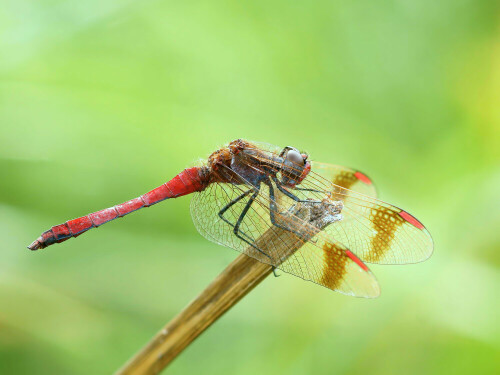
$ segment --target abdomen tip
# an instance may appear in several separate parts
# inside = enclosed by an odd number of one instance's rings
[[[41,243],[40,244],[39,240],[36,240],[30,244],[27,248],[33,251],[37,250],[41,248],[42,248]]]

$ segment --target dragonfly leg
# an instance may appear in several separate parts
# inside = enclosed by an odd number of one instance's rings
[[[284,194],[297,202],[302,202],[302,203],[306,202],[311,203],[321,203],[320,201],[302,200],[298,197],[283,187],[282,186],[278,180],[276,176],[272,176],[272,178],[276,185],[279,190]]]
[[[272,261],[272,258],[266,253],[253,244],[254,240],[244,232],[240,230],[240,226],[250,207],[260,192],[259,188],[256,189],[250,189],[231,201],[224,207],[219,212],[219,217],[228,224],[233,227],[233,231],[236,236],[254,248]],[[223,216],[226,211],[232,206],[245,197],[254,190],[254,192],[247,203],[240,215],[235,225],[232,223]]]
[[[260,249],[253,243],[246,240],[238,234],[240,233],[244,233],[245,232],[241,232],[239,228],[243,220],[255,199],[258,195],[260,192],[260,188],[256,188],[258,189],[252,195],[247,203],[245,207],[242,211],[233,230],[234,234],[239,238],[246,242],[261,253],[267,257],[268,257],[271,262],[272,262],[272,258],[266,253]]]
[[[235,224],[232,223],[224,217],[224,213],[231,207],[238,202],[244,198],[250,193],[254,190],[250,189],[237,197],[230,202],[219,211],[218,216],[225,222],[234,228]],[[253,239],[245,233],[241,231],[240,232],[241,234],[246,237],[249,241],[253,241]],[[248,241],[244,241],[247,242],[248,244]]]
[[[275,215],[278,211],[276,204],[274,190],[271,181],[268,180],[266,183],[267,184],[269,188],[270,204],[270,220],[273,225],[277,227],[295,234],[296,235],[300,238],[300,234],[292,229],[290,228],[285,227],[281,225],[276,222]],[[295,197],[299,203],[301,200],[297,197]],[[306,201],[309,202],[311,201]]]
[[[320,193],[324,194],[328,194],[328,192],[326,191],[317,190],[313,189],[302,188],[298,187],[294,187],[294,190],[305,191]]]

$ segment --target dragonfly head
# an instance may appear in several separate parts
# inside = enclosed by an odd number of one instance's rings
[[[311,169],[311,166],[308,160],[308,155],[304,153],[300,153],[295,147],[287,146],[281,151],[280,156],[283,160],[281,168],[281,176],[282,174],[281,182],[284,186],[293,187],[301,183],[303,179],[307,176]]]

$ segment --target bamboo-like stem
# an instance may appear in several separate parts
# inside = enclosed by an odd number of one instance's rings
[[[143,374],[157,374],[161,371],[196,338],[272,272],[272,267],[242,253],[197,297],[159,332],[154,336],[146,346],[126,363],[116,374],[120,375]],[[331,210],[325,210],[323,205],[305,203],[295,207],[295,212],[286,219],[288,224],[295,218],[299,217],[312,225],[305,225],[302,221],[294,229],[296,234],[273,226],[256,241],[256,246],[268,254],[272,254],[274,264],[279,264],[283,262],[298,249],[311,237],[330,223],[324,216],[331,213]],[[253,248],[248,248],[247,252],[255,254],[256,258],[264,257]]]

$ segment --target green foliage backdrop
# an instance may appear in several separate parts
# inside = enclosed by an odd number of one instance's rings
[[[499,212],[500,44],[499,2],[484,0],[402,1],[239,1],[2,0],[0,20],[0,374],[106,374],[118,368],[238,254],[203,240],[190,222],[188,197],[163,203],[46,250],[31,254],[25,247],[46,228],[64,221],[129,199],[159,185],[229,140],[242,138],[302,148],[315,160],[357,167],[376,181],[381,198],[407,209],[428,225],[436,244],[434,257],[420,265],[373,267],[383,289],[379,300],[360,300],[339,295],[291,276],[269,278],[181,355],[170,367],[173,374],[449,374],[492,373],[498,369]]]

